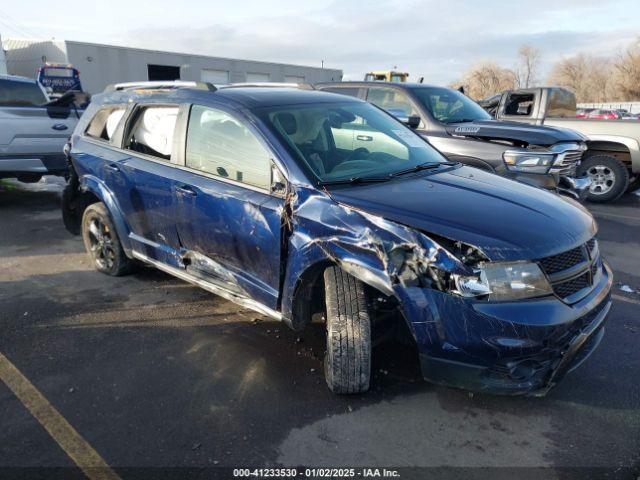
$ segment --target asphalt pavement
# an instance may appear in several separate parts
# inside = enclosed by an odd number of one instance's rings
[[[109,466],[95,471],[110,478],[232,478],[232,468],[335,467],[400,468],[401,478],[514,478],[639,478],[640,452],[640,195],[630,193],[614,204],[589,206],[600,226],[600,247],[615,274],[614,302],[605,337],[597,351],[544,398],[512,398],[484,395],[432,385],[421,380],[413,354],[395,343],[374,352],[375,377],[369,394],[341,398],[328,391],[323,378],[323,325],[314,322],[303,334],[148,267],[126,277],[112,278],[93,271],[80,238],[72,236],[63,228],[59,206],[62,181],[48,176],[43,183],[28,185],[6,180],[0,182],[0,375],[0,456],[0,478],[85,478],[75,459],[93,455]]]

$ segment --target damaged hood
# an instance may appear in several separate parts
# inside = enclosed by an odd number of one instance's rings
[[[479,121],[449,124],[446,128],[447,133],[453,136],[479,138],[487,140],[501,140],[523,142],[531,145],[550,146],[558,143],[573,142],[580,142],[586,140],[583,136],[577,132],[568,129],[539,125],[531,126],[517,122],[506,122],[490,120]]]
[[[431,233],[479,247],[491,260],[533,260],[566,251],[589,240],[597,231],[595,220],[583,207],[552,193],[497,176],[493,174],[469,167],[462,167],[445,172],[404,178],[389,182],[359,185],[332,189],[330,193],[333,199],[341,204],[355,208],[419,230],[427,234]]]

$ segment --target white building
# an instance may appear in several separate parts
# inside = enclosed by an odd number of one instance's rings
[[[35,77],[38,67],[46,62],[70,64],[79,69],[83,89],[91,94],[104,90],[105,86],[112,83],[149,80],[174,80],[203,81],[219,84],[246,82],[301,82],[314,83],[324,81],[340,81],[342,77],[342,70],[267,62],[197,55],[70,41],[19,39],[4,39],[7,61],[7,68],[10,74]]]
[[[7,72],[5,54],[1,37],[0,38],[0,75],[5,75],[9,72]]]

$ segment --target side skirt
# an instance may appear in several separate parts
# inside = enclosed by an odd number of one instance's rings
[[[283,320],[282,314],[254,300],[233,293],[219,286],[196,277],[187,272],[158,261],[151,258],[134,250],[131,255],[137,259],[153,266],[158,269],[178,278],[197,286],[216,295],[220,296],[241,306],[248,308],[277,320]]]

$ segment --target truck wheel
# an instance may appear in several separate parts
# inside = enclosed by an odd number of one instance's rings
[[[369,390],[371,363],[371,327],[370,316],[368,312],[364,284],[338,267],[331,267],[324,271],[326,310],[326,340],[327,344],[324,364],[326,381],[329,387],[334,393],[343,394],[352,394]]]
[[[101,201],[88,206],[84,212],[82,219],[82,234],[86,250],[93,262],[95,268],[101,272],[113,276],[120,276],[129,273],[132,269],[133,263],[125,254],[118,237],[114,226],[106,207]]]
[[[592,202],[602,203],[612,201],[618,198],[626,191],[629,180],[629,173],[625,165],[620,161],[614,157],[603,155],[595,155],[586,158],[581,164],[578,171],[578,176],[588,175],[592,182],[586,199]]]

